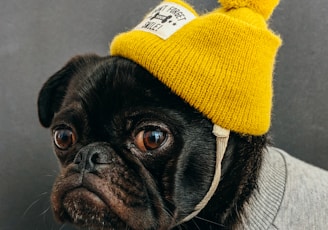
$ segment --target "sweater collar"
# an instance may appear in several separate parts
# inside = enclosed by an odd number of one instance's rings
[[[251,197],[246,205],[245,210],[245,215],[243,218],[243,223],[246,229],[267,229],[273,222],[278,212],[284,196],[287,177],[287,171],[285,159],[281,153],[278,149],[272,147],[268,147],[264,153],[262,167],[259,174],[258,183],[258,188]]]

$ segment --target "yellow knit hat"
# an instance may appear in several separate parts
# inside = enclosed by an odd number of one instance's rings
[[[276,53],[281,43],[280,38],[269,29],[266,23],[279,0],[221,0],[221,8],[216,9],[209,13],[199,16],[191,6],[181,0],[166,0],[149,13],[140,24],[130,31],[120,34],[114,38],[110,46],[110,54],[114,56],[121,56],[132,60],[145,68],[179,96],[210,119],[213,123],[227,129],[246,134],[261,135],[267,132],[270,126],[272,101],[272,78]]]

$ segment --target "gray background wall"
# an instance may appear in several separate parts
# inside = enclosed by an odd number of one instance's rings
[[[49,209],[49,194],[53,180],[58,171],[57,162],[51,151],[49,132],[38,125],[36,103],[37,94],[43,82],[73,55],[91,52],[106,56],[108,44],[114,35],[135,25],[150,8],[156,5],[159,1],[141,0],[101,0],[89,1],[67,0],[48,1],[40,0],[1,0],[0,5],[0,171],[0,230],[19,229],[72,229],[71,227],[58,225],[52,220],[52,215]],[[275,145],[306,161],[324,168],[328,169],[328,103],[328,4],[327,0],[283,0],[273,15],[271,25],[284,39],[284,44],[279,53],[275,76],[275,94],[272,130]],[[201,11],[210,10],[218,5],[215,0],[200,1],[195,0],[191,2]]]

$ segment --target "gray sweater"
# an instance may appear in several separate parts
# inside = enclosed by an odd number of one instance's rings
[[[328,172],[315,166],[310,165],[291,156],[279,149],[270,147],[264,154],[264,161],[261,170],[258,183],[260,189],[254,193],[246,207],[246,215],[243,219],[244,225],[240,229],[254,230],[256,229],[263,230],[267,229],[272,230],[279,229],[286,230],[328,230]]]

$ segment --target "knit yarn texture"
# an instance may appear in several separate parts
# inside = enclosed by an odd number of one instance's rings
[[[221,0],[221,7],[199,16],[191,6],[180,0],[167,0],[162,3],[162,7],[148,15],[144,19],[149,21],[147,25],[153,25],[150,29],[154,31],[161,27],[165,28],[166,24],[183,19],[184,12],[188,11],[194,18],[165,38],[151,32],[141,30],[137,27],[129,31],[117,35],[110,44],[110,55],[125,57],[141,65],[188,103],[202,113],[214,123],[226,129],[245,134],[261,135],[267,132],[270,126],[273,90],[272,81],[276,54],[281,43],[281,38],[268,28],[267,22],[279,0]],[[168,12],[169,7],[164,8],[165,4],[176,4],[178,10]],[[178,14],[179,7],[182,11]]]

